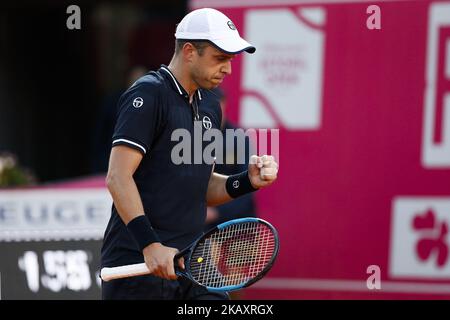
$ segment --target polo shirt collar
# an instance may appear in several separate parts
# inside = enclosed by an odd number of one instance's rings
[[[187,92],[183,87],[178,81],[173,74],[166,65],[161,65],[160,69],[159,70],[161,74],[165,75],[166,78],[168,78],[174,90],[180,94],[178,95],[184,96],[182,97],[188,98],[189,96]],[[197,88],[196,92],[198,96],[199,100],[202,100],[202,96],[199,88],[198,90]]]

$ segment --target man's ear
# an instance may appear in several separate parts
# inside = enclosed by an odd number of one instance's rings
[[[191,44],[192,43],[187,42],[183,45],[182,50],[182,52],[184,60],[188,62],[192,62],[193,59],[196,51],[195,47]]]

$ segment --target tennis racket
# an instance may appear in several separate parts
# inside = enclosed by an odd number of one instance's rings
[[[249,286],[262,278],[271,268],[278,254],[279,248],[279,239],[276,229],[268,222],[258,218],[243,218],[232,220],[218,225],[205,233],[185,249],[175,255],[174,260],[174,266],[180,257],[185,257],[185,267],[184,271],[175,266],[175,271],[178,276],[183,276],[211,291],[235,291]],[[120,278],[150,274],[145,263],[108,268],[102,268],[101,273],[102,280],[107,281]]]

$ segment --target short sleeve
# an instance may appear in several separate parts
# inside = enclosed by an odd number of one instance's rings
[[[121,97],[118,104],[118,112],[112,141],[112,146],[123,145],[133,148],[139,151],[143,154],[147,153],[155,138],[162,123],[162,107],[160,102],[158,86],[151,83],[139,83],[127,90]]]

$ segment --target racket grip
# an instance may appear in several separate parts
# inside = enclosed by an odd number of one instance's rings
[[[150,274],[148,267],[145,263],[137,263],[139,264],[134,264],[115,267],[105,267],[101,269],[100,276],[102,280],[106,282],[111,280],[123,278],[130,277],[145,275]],[[174,256],[174,263],[176,274],[180,275],[184,274],[183,271],[178,268],[178,259],[184,256],[189,249],[185,249]]]
[[[101,269],[100,276],[102,280],[106,282],[111,280],[129,277],[144,275],[150,274],[149,270],[144,262],[143,263],[135,264],[116,267],[106,267]]]

